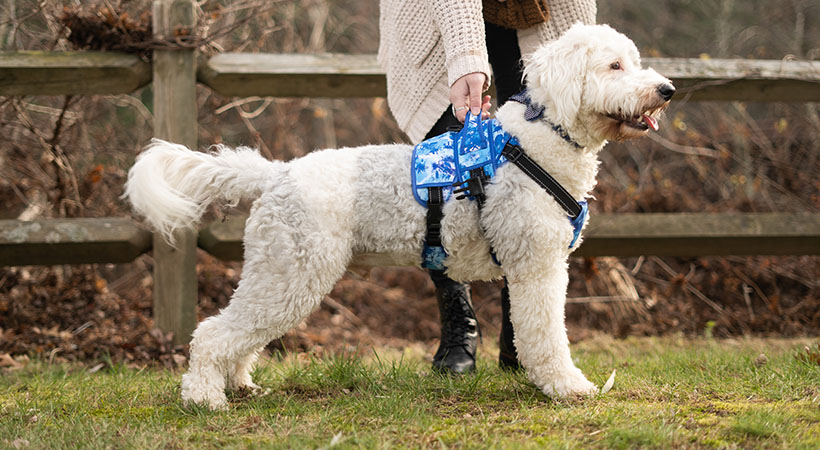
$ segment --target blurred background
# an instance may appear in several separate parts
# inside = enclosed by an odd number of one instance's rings
[[[820,212],[820,105],[811,103],[689,102],[676,98],[661,122],[661,131],[638,141],[611,144],[605,149],[592,211],[603,212]],[[619,336],[681,333],[719,336],[820,334],[820,257],[754,257],[680,258],[571,258],[568,327],[573,342],[602,332]],[[153,134],[151,85],[125,96],[0,96],[0,219],[130,216],[120,196],[128,167]],[[151,256],[145,254],[132,264],[0,268],[0,353],[40,353],[71,360],[107,357],[128,363],[178,365],[186,349],[172,346],[151,322]],[[820,2],[809,0],[614,0],[599,3],[597,19],[632,37],[645,57],[734,58],[820,60]],[[321,148],[408,141],[394,123],[384,99],[225,98],[198,86],[199,148],[216,143],[251,145],[270,158],[287,160]],[[378,48],[378,4],[377,0],[199,1],[203,58],[224,51],[286,53],[375,53]],[[419,342],[432,347],[438,338],[438,314],[431,282],[419,268],[378,268],[367,277],[348,274],[310,319],[273,344],[271,348],[320,352]],[[150,57],[150,0],[9,0],[0,5],[0,50],[119,50]],[[199,318],[206,317],[225,305],[242,272],[240,263],[224,263],[199,252]],[[474,300],[486,340],[496,341],[500,319],[497,283],[475,283]]]

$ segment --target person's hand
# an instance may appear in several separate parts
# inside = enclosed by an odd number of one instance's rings
[[[455,81],[450,89],[449,98],[453,108],[453,113],[458,120],[463,123],[468,109],[474,116],[480,114],[485,119],[489,117],[490,101],[490,95],[482,97],[486,77],[483,73],[475,72],[463,76]]]

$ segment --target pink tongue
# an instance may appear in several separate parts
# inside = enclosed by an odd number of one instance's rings
[[[657,131],[659,129],[657,120],[647,115],[642,115],[643,120],[653,131]]]

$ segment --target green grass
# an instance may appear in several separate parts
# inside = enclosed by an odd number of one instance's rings
[[[365,359],[342,355],[314,361],[304,357],[262,361],[254,379],[270,391],[261,397],[231,397],[231,409],[225,413],[183,407],[179,400],[179,373],[111,367],[92,374],[83,366],[32,362],[25,368],[3,373],[0,379],[0,448],[28,443],[28,448],[192,448],[211,447],[316,448],[334,445],[340,448],[422,447],[513,448],[820,448],[820,366],[794,357],[808,340],[693,340],[677,338],[613,340],[601,337],[572,347],[579,366],[600,387],[614,368],[618,370],[615,386],[608,394],[582,400],[551,400],[539,394],[523,375],[500,372],[490,357],[492,349],[483,349],[477,374],[458,379],[430,374],[429,364],[417,355],[390,356],[390,351]],[[754,363],[761,352],[769,358],[765,364]]]

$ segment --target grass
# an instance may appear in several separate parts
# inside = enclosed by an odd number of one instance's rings
[[[365,359],[344,355],[319,359],[293,358],[264,360],[254,378],[270,392],[260,397],[232,397],[231,411],[214,413],[200,408],[184,408],[179,401],[179,374],[154,369],[136,370],[115,366],[92,374],[83,366],[32,362],[25,368],[4,373],[0,379],[0,447],[55,448],[198,448],[202,447],[327,448],[383,447],[552,448],[820,448],[820,364],[794,357],[810,340],[723,340],[670,338],[613,339],[599,338],[573,346],[578,364],[593,381],[601,386],[614,368],[618,371],[614,388],[607,394],[584,400],[551,400],[539,394],[523,375],[500,372],[488,356],[493,350],[484,349],[477,373],[460,379],[433,375],[421,356],[381,354]],[[763,352],[767,362],[757,358]]]

